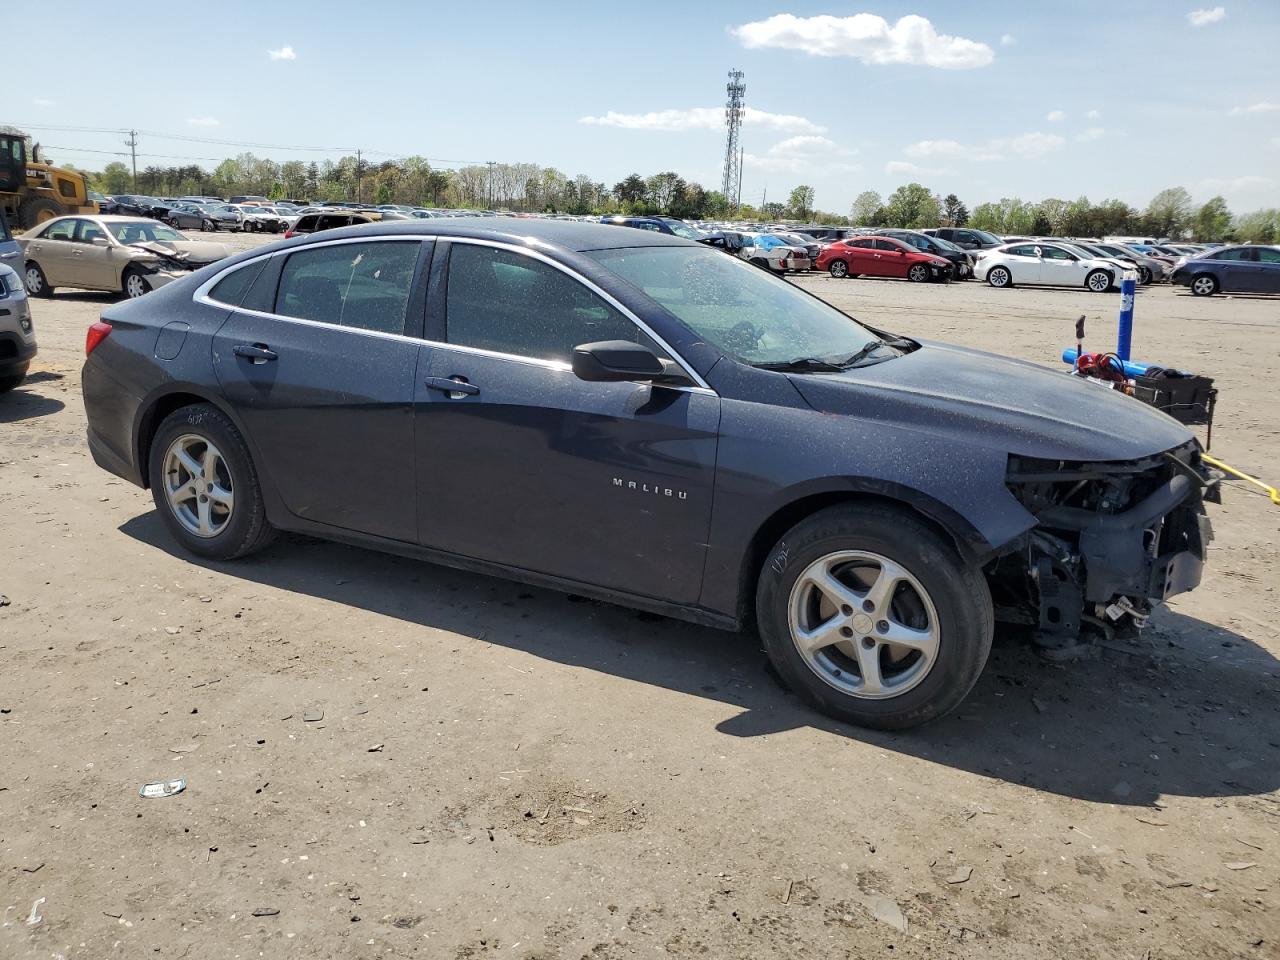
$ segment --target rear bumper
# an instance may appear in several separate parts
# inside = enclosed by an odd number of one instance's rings
[[[141,399],[135,396],[105,370],[104,364],[97,362],[91,357],[82,369],[82,390],[88,426],[87,439],[92,457],[100,467],[138,486],[145,486],[141,465],[137,462],[134,430]]]

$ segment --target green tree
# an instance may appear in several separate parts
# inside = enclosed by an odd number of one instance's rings
[[[815,192],[813,187],[808,185],[800,185],[793,189],[790,194],[787,206],[789,214],[796,219],[803,220],[808,220],[812,212],[815,198]]]
[[[1047,224],[1047,229],[1041,231],[1036,229],[1037,235],[1060,235],[1066,232],[1064,226],[1069,205],[1066,201],[1054,198],[1048,198],[1036,205],[1036,218],[1041,218],[1043,223]]]
[[[914,182],[900,187],[891,194],[886,205],[887,223],[892,226],[916,228],[936,227],[941,220],[941,205],[936,197],[923,185]]]
[[[646,188],[644,179],[639,174],[633,173],[612,187],[612,191],[619,203],[624,205],[644,202]]]
[[[1224,198],[1220,196],[1216,196],[1205,202],[1197,211],[1192,224],[1192,228],[1195,239],[1203,242],[1212,241],[1222,241],[1226,239],[1231,229],[1232,217]]]
[[[1175,187],[1160,191],[1149,204],[1145,212],[1147,230],[1158,237],[1181,237],[1191,222],[1192,214],[1192,201],[1189,193],[1183,187]]]
[[[1256,211],[1237,217],[1234,228],[1237,240],[1249,243],[1271,244],[1280,239],[1280,210],[1269,209]]]
[[[975,207],[969,221],[969,225],[977,229],[998,233],[1004,232],[1000,208],[996,203],[986,202]]]
[[[1068,203],[1063,213],[1061,231],[1069,236],[1091,236],[1091,223],[1090,219],[1091,205],[1087,197],[1083,196]]]
[[[969,213],[965,205],[961,202],[956,194],[950,193],[943,199],[943,217],[949,226],[960,227],[966,225],[969,220]]]
[[[852,225],[861,226],[883,226],[885,217],[882,197],[875,191],[868,190],[861,193],[855,198],[850,211],[850,220]]]
[[[113,195],[127,193],[132,189],[132,180],[130,170],[123,162],[114,161],[107,164],[97,181],[101,186],[102,192]]]

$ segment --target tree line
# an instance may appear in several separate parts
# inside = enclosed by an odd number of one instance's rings
[[[899,187],[886,198],[869,190],[857,195],[847,217],[815,209],[815,190],[807,184],[794,187],[786,201],[734,209],[720,190],[708,190],[670,170],[646,177],[634,172],[610,187],[584,173],[571,177],[557,169],[533,163],[492,163],[440,169],[418,156],[372,163],[357,155],[309,163],[295,160],[280,162],[244,153],[220,162],[211,172],[197,165],[149,166],[138,172],[136,187],[130,169],[118,161],[89,176],[92,187],[106,194],[139,193],[146,195],[253,195],[321,201],[351,200],[381,204],[579,214],[660,214],[689,219],[798,220],[818,223],[919,228],[966,225],[1000,234],[1091,236],[1118,234],[1272,243],[1280,239],[1280,210],[1269,209],[1234,215],[1220,195],[1197,206],[1181,186],[1162,190],[1141,210],[1115,198],[1093,203],[1086,197],[1028,202],[1016,197],[978,204],[971,210],[953,193],[943,197],[916,181]]]

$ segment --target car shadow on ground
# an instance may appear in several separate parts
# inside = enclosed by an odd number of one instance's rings
[[[30,375],[21,386],[6,394],[0,394],[0,424],[8,424],[55,414],[64,409],[65,405],[62,401],[32,391],[26,387],[31,384],[61,378],[58,374],[51,375],[36,373]]]
[[[1195,619],[1165,611],[1139,645],[1101,651],[1098,658],[1069,665],[1048,664],[1021,638],[1001,630],[983,676],[960,709],[937,723],[909,733],[891,734],[865,730],[824,718],[781,687],[754,636],[733,634],[410,559],[289,535],[258,556],[232,563],[204,561],[179,549],[153,511],[128,520],[119,529],[132,538],[181,559],[239,578],[514,648],[538,657],[726,703],[741,712],[716,726],[726,736],[754,738],[806,726],[968,772],[1082,799],[1147,806],[1162,795],[1233,796],[1271,792],[1280,786],[1280,721],[1272,704],[1280,665],[1268,651],[1242,636]]]

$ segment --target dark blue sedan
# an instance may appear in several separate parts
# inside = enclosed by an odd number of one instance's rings
[[[105,469],[149,489],[169,533],[191,554],[226,561],[264,548],[277,530],[299,531],[582,594],[723,628],[756,630],[782,677],[818,708],[845,720],[895,730],[925,722],[955,707],[973,686],[988,656],[997,612],[1040,626],[1036,641],[1061,659],[1099,630],[1109,636],[1139,629],[1152,605],[1198,584],[1208,534],[1202,501],[1214,488],[1187,428],[1131,398],[1038,366],[889,333],[861,324],[784,280],[706,246],[664,233],[568,222],[480,218],[408,220],[331,230],[253,250],[106,310],[89,332],[83,382],[91,455]]]
[[[1176,266],[1171,278],[1172,282],[1186,286],[1197,296],[1210,296],[1219,292],[1264,293],[1280,293],[1280,248],[1269,246],[1245,245],[1222,247],[1186,259]]]

